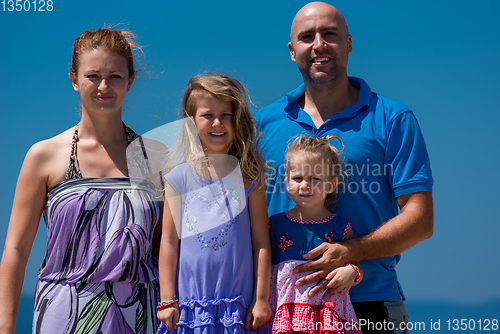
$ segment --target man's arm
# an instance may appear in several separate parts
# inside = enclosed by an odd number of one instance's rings
[[[315,272],[302,278],[296,282],[297,286],[320,280],[317,286],[311,290],[310,295],[316,294],[326,286],[327,281],[323,279],[330,271],[345,264],[393,256],[399,254],[433,235],[433,201],[431,192],[423,191],[400,196],[397,200],[401,213],[388,221],[372,232],[340,243],[324,243],[304,255],[304,259],[311,259],[321,256],[318,260],[295,267],[295,272],[302,272],[316,270]]]
[[[401,253],[422,241],[431,237],[433,233],[433,201],[431,192],[418,192],[401,196],[397,198],[398,205],[401,209],[401,213],[372,232],[355,239],[353,239],[352,245],[347,244],[348,249],[347,256],[350,260],[346,262],[357,262],[394,256]]]

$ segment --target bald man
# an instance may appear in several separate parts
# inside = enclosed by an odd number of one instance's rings
[[[261,145],[264,156],[272,168],[269,177],[267,197],[270,216],[293,208],[294,202],[287,196],[284,181],[284,153],[290,139],[302,133],[319,138],[334,133],[341,138],[345,147],[342,153],[346,171],[349,175],[339,196],[340,200],[335,212],[352,223],[355,238],[341,243],[324,243],[304,256],[304,260],[314,260],[297,268],[299,272],[314,271],[295,283],[299,285],[317,281],[316,287],[311,290],[310,295],[319,293],[326,285],[325,276],[335,268],[350,263],[360,262],[364,272],[363,280],[349,291],[351,299],[364,333],[376,332],[404,333],[407,318],[402,287],[398,281],[395,268],[403,251],[432,236],[433,226],[432,174],[424,140],[415,116],[407,106],[374,93],[364,80],[347,75],[348,56],[352,51],[352,39],[343,16],[337,9],[326,3],[312,2],[300,9],[292,23],[289,47],[291,59],[297,66],[303,77],[303,84],[282,98],[254,114],[261,127],[263,139]]]

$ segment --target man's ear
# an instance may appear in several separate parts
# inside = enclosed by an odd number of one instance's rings
[[[290,43],[289,41],[288,46],[290,52],[291,60],[294,62],[296,62],[295,55],[295,51],[294,53],[293,47],[291,41]]]
[[[75,91],[78,92],[79,92],[79,89],[76,76],[74,73],[70,72],[69,75],[70,80]]]

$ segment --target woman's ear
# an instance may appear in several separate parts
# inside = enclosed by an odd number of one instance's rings
[[[129,92],[133,83],[135,78],[135,74],[133,75],[129,78],[129,81],[127,87],[127,93]]]
[[[78,88],[77,78],[75,73],[70,72],[69,75],[70,80],[75,91],[78,92],[79,92],[79,86]]]

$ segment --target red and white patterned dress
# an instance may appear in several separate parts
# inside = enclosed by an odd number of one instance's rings
[[[313,297],[308,297],[308,292],[316,283],[312,283],[299,287],[294,286],[296,281],[310,273],[294,273],[293,269],[300,264],[308,262],[302,259],[303,255],[324,242],[342,241],[351,224],[334,214],[324,220],[316,221],[304,221],[296,219],[290,216],[287,211],[270,217],[271,240],[273,255],[273,266],[271,283],[270,304],[273,311],[273,334],[286,333],[331,334],[335,333],[350,334],[362,334],[348,294],[343,296],[337,292],[327,300],[323,299],[324,290]]]

